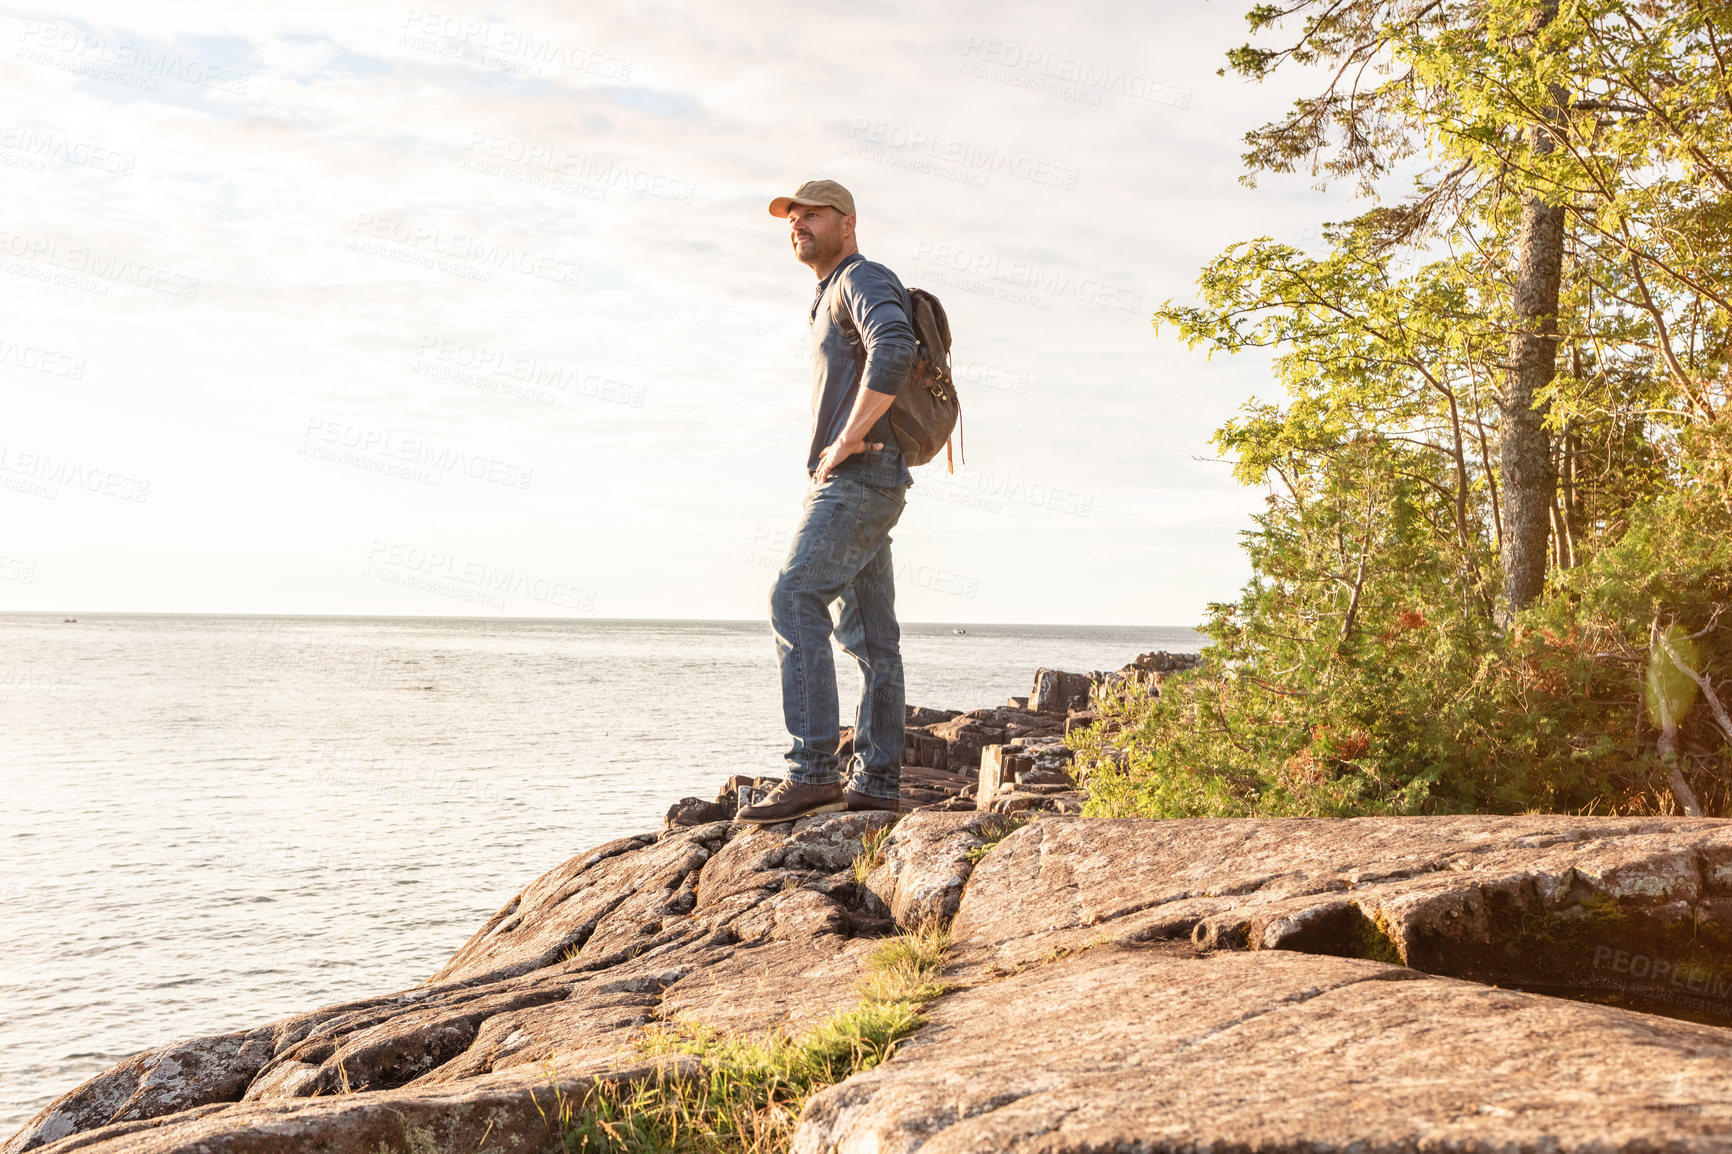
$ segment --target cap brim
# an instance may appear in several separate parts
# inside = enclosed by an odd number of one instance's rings
[[[853,215],[833,202],[816,200],[802,201],[792,197],[779,197],[770,202],[769,213],[773,216],[779,218],[785,218],[790,208],[797,204],[815,208],[820,207],[828,207],[833,208],[845,215]]]

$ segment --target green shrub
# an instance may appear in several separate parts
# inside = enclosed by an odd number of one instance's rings
[[[1623,536],[1583,566],[1558,572],[1546,596],[1500,634],[1483,617],[1450,604],[1447,584],[1416,570],[1388,567],[1361,595],[1358,626],[1344,642],[1336,629],[1316,629],[1319,596],[1282,597],[1283,527],[1265,523],[1253,546],[1259,572],[1239,602],[1212,607],[1205,669],[1168,678],[1157,697],[1131,684],[1096,695],[1103,720],[1072,739],[1091,792],[1088,813],[1095,816],[1250,816],[1557,811],[1609,814],[1676,813],[1664,766],[1654,752],[1655,722],[1646,701],[1656,632],[1692,637],[1689,662],[1712,679],[1732,667],[1732,633],[1719,619],[1732,600],[1732,517],[1712,493],[1674,494],[1632,510]],[[1724,774],[1726,740],[1705,703],[1683,696],[1680,766],[1708,814],[1732,813],[1732,788]]]

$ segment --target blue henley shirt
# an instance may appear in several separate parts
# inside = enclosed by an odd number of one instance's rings
[[[811,311],[813,354],[813,430],[807,469],[814,472],[824,449],[843,433],[861,385],[875,392],[894,396],[913,370],[917,347],[910,319],[911,303],[906,289],[892,270],[854,252],[818,284]],[[886,413],[874,425],[865,440],[885,444],[881,451],[866,450],[843,461],[834,472],[874,486],[897,487],[913,483]],[[853,322],[852,331],[837,314],[844,309]]]

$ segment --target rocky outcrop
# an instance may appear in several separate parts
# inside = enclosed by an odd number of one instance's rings
[[[887,912],[897,926],[910,929],[932,923],[948,923],[954,916],[978,855],[990,839],[1003,834],[1002,821],[974,812],[948,813],[921,813],[898,825],[885,841],[864,885],[871,905]]]
[[[1732,1035],[1729,1031],[1443,979],[1373,962],[1274,951],[1194,956],[1186,949],[1108,945],[949,995],[892,1061],[819,1094],[807,1107],[794,1147],[799,1154],[827,1152],[1097,1151],[1724,1151],[1732,1141]]]
[[[1732,822],[1496,817],[1263,821],[1080,821],[1050,816],[1009,835],[973,870],[953,925],[956,991],[936,1004],[929,1023],[891,1062],[821,1093],[807,1106],[796,1151],[1131,1150],[1732,1150],[1732,989],[1732,943],[1723,914],[1732,893]],[[1706,1026],[1588,1002],[1621,1002],[1720,1024]],[[1494,987],[1518,977],[1580,1001]]]
[[[598,1077],[629,1080],[651,1069],[633,1044],[648,1026],[688,1016],[722,1030],[800,1029],[854,1004],[864,957],[888,922],[862,908],[852,868],[866,834],[895,820],[891,813],[837,814],[758,830],[724,823],[618,840],[573,858],[531,884],[476,933],[423,987],[340,1004],[239,1033],[178,1043],[122,1063],[45,1107],[1,1151],[307,1151],[540,1150],[548,1147],[555,1101],[580,1101]]]
[[[131,1123],[239,1100],[274,1052],[279,1032],[269,1027],[259,1030],[191,1039],[143,1052],[92,1079],[41,1113],[2,1149],[9,1152],[96,1128]]]
[[[1732,1149],[1732,848],[1732,822],[1551,817],[1106,821],[1042,815],[1013,830],[1003,814],[935,811],[839,814],[763,829],[720,823],[613,842],[563,863],[506,905],[425,986],[144,1053],[53,1102],[2,1149],[145,1154],[288,1151],[551,1150],[559,1104],[580,1103],[598,1078],[630,1081],[653,1072],[634,1043],[652,1025],[685,1017],[724,1031],[798,1030],[852,1005],[875,934],[952,918],[948,992],[929,1008],[929,1023],[887,1063],[818,1094],[796,1136],[799,1151],[1269,1149],[1649,1151]]]
[[[697,1072],[689,1057],[649,1060],[638,1043],[661,1024],[684,1020],[740,1035],[802,1030],[854,1005],[878,939],[897,930],[948,923],[953,945],[928,1021],[889,1061],[817,1094],[802,1117],[794,1147],[804,1152],[1365,1151],[1732,1152],[1732,822],[1559,816],[1247,820],[1083,820],[1064,733],[1087,715],[1094,686],[1131,679],[1151,690],[1188,660],[1152,653],[1115,674],[1041,673],[1030,699],[968,713],[912,709],[902,813],[840,813],[764,828],[730,820],[770,779],[731,777],[714,798],[677,802],[659,833],[618,839],[566,860],[515,896],[423,985],[137,1054],[53,1102],[1,1147],[0,1153],[182,1154],[552,1152],[560,1118],[599,1084]]]
[[[1395,961],[1435,974],[1688,1011],[1687,998],[1732,998],[1732,824],[1697,820],[1464,816],[1411,818],[1142,821],[1046,820],[1009,836],[973,875],[955,927],[970,960],[1009,969],[1057,951],[1108,939],[1130,944],[1179,938],[1213,950],[1293,950]],[[1657,976],[1667,988],[1643,986]]]
[[[1163,677],[1199,666],[1198,654],[1144,653],[1116,672],[1072,673],[1042,668],[1036,671],[1033,689],[1028,697],[1012,697],[1005,706],[964,712],[907,706],[901,776],[902,812],[931,807],[966,808],[957,798],[994,813],[1033,811],[1080,813],[1087,796],[1073,777],[1073,756],[1063,739],[1072,730],[1099,720],[1090,703],[1096,688],[1130,682],[1158,697]],[[780,779],[739,775],[726,779],[714,800],[688,796],[670,806],[663,828],[693,827],[731,819],[740,806],[757,801]],[[845,762],[852,751],[853,730],[842,728],[838,754]]]

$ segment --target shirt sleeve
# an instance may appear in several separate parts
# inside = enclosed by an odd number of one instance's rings
[[[840,287],[843,306],[847,308],[864,345],[866,358],[861,378],[863,386],[881,394],[895,395],[912,371],[917,350],[913,328],[905,310],[899,286],[885,270],[866,261],[858,261],[848,270]]]

